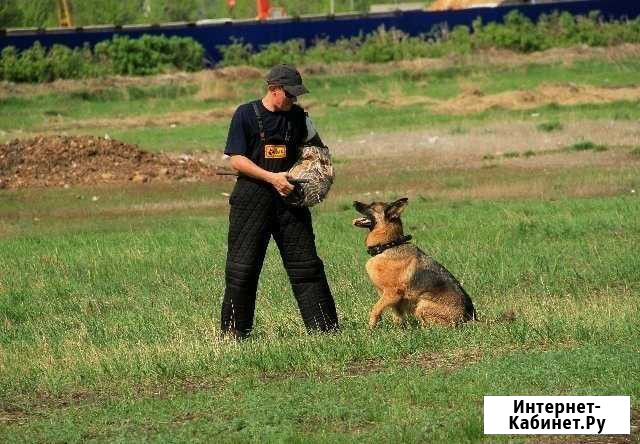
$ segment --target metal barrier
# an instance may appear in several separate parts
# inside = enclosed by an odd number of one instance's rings
[[[506,14],[513,10],[517,10],[534,21],[541,15],[557,11],[566,11],[574,15],[585,15],[594,10],[600,11],[605,19],[633,19],[640,16],[640,1],[614,0],[588,0],[488,8],[475,8],[463,10],[430,12],[426,11],[398,11],[391,13],[361,14],[340,14],[333,16],[310,16],[273,19],[266,21],[220,19],[189,23],[183,22],[157,25],[95,26],[68,29],[56,28],[48,29],[0,30],[0,47],[13,46],[19,49],[26,49],[38,41],[46,48],[58,43],[70,47],[80,47],[86,44],[92,46],[115,35],[127,35],[136,39],[144,34],[191,37],[203,45],[211,62],[215,63],[221,59],[217,46],[230,44],[234,39],[240,39],[256,48],[270,43],[303,38],[308,45],[320,37],[334,41],[342,37],[350,37],[370,33],[381,26],[398,29],[412,35],[426,34],[436,26],[446,25],[450,28],[459,25],[470,25],[479,16],[484,23],[501,22]]]

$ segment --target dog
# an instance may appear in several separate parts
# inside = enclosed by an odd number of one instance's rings
[[[411,314],[417,318],[423,326],[440,325],[454,326],[472,320],[477,320],[477,313],[470,297],[459,282],[447,269],[410,242],[411,236],[404,236],[402,221],[400,217],[408,202],[408,198],[402,198],[390,203],[374,202],[368,205],[355,201],[354,208],[364,216],[353,221],[353,226],[370,229],[364,241],[369,254],[374,256],[367,261],[365,268],[380,297],[369,313],[369,328],[375,328],[385,310],[391,308],[393,315],[393,321],[397,324],[404,324],[407,314]]]

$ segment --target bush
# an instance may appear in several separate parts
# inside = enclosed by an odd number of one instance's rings
[[[44,82],[52,80],[52,75],[50,67],[46,57],[46,51],[38,41],[32,47],[22,52],[17,59],[14,67],[10,72],[17,82]]]
[[[144,35],[137,39],[132,39],[127,36],[121,36],[115,35],[112,40],[98,43],[94,50],[97,57],[109,64],[113,73],[128,75],[149,75],[176,69],[179,70],[194,71],[202,68],[204,50],[202,46],[190,37],[182,38],[174,36],[169,38],[163,35],[158,36]]]
[[[267,68],[279,63],[321,63],[328,64],[343,61],[381,63],[423,57],[441,57],[450,53],[467,54],[476,49],[499,48],[522,52],[528,52],[580,44],[603,46],[625,42],[640,43],[640,17],[634,20],[605,22],[599,12],[595,11],[586,16],[573,16],[567,12],[542,15],[536,24],[516,10],[505,16],[503,24],[491,23],[484,25],[480,19],[475,20],[471,29],[465,26],[457,26],[451,31],[445,26],[434,27],[429,34],[412,37],[401,31],[382,27],[370,34],[340,39],[335,42],[319,39],[309,48],[303,40],[297,39],[265,45],[254,51],[251,45],[235,40],[230,44],[217,47],[222,56],[220,66],[250,65]],[[90,77],[108,74],[145,75],[175,70],[197,71],[203,67],[204,48],[191,38],[144,35],[136,40],[126,36],[114,36],[112,40],[101,42],[93,48],[72,49],[56,44],[48,52],[38,43],[21,53],[10,47],[3,49],[0,58],[0,79],[22,82],[44,82],[62,78]]]
[[[333,43],[326,39],[317,39],[312,46],[305,51],[304,56],[304,61],[308,62],[331,63],[358,60],[357,53],[364,39],[362,35],[356,37],[339,39]]]
[[[359,49],[358,54],[360,60],[371,63],[379,63],[423,57],[431,55],[430,43],[426,40],[424,36],[412,37],[402,31],[392,28],[388,30],[381,26],[378,30],[365,37],[364,42]]]
[[[186,37],[182,38],[175,36],[169,38],[168,46],[169,54],[171,54],[170,61],[171,63],[176,69],[191,72],[198,71],[203,68],[203,64],[205,52],[201,44],[191,38]]]
[[[399,30],[381,28],[368,35],[340,39],[333,43],[325,39],[318,40],[308,49],[300,39],[267,45],[252,53],[252,47],[238,42],[218,48],[224,56],[220,66],[248,64],[260,67],[268,67],[284,61],[291,63],[332,63],[342,61],[362,61],[370,63],[381,63],[421,57],[441,57],[450,53],[467,54],[476,49],[498,48],[527,53],[551,48],[583,44],[594,46],[604,46],[627,42],[640,42],[640,17],[633,21],[605,22],[596,10],[587,16],[573,16],[567,12],[544,15],[535,23],[515,9],[505,16],[504,23],[491,23],[484,25],[480,19],[474,20],[472,28],[473,32],[466,26],[457,26],[450,32],[446,26],[435,26],[428,35],[412,37]]]
[[[549,48],[550,43],[546,35],[529,19],[516,10],[507,14],[504,19],[504,24],[492,23],[483,26],[481,19],[476,19],[473,23],[474,34],[473,35],[473,45],[477,48],[502,48],[522,52],[531,52]]]
[[[463,54],[467,54],[471,52],[472,48],[472,36],[468,27],[463,25],[459,25],[454,28],[447,36],[445,42],[442,42],[448,44],[450,51],[448,52],[455,52]]]
[[[294,64],[299,64],[302,60],[302,56],[304,49],[304,40],[298,39],[293,39],[281,43],[277,42],[262,46],[259,52],[252,54],[249,60],[249,64],[259,67],[265,68],[269,68],[277,64],[283,63]]]
[[[48,54],[48,58],[50,62],[51,68],[52,80],[59,79],[94,77],[106,73],[105,67],[95,63],[93,55],[88,45],[81,49],[77,48],[71,49],[65,46],[56,44],[51,49]]]
[[[7,80],[18,81],[13,79],[17,78],[16,77],[14,71],[17,64],[18,54],[16,48],[12,46],[9,46],[4,48],[0,54],[0,79]]]
[[[47,51],[38,41],[29,49],[19,52],[13,47],[4,48],[0,56],[0,79],[18,82],[47,82],[59,79],[90,77],[111,74],[146,75],[172,70],[196,71],[202,68],[204,50],[201,45],[190,38],[186,38],[145,35],[135,40],[128,37],[116,36],[111,40],[96,44],[93,53],[89,47],[71,49],[62,45],[55,44]]]
[[[379,29],[366,37],[364,42],[358,52],[362,61],[373,63],[387,62],[401,59],[402,47],[406,45],[407,35],[401,31],[391,29],[387,31],[384,27],[380,27]]]
[[[47,82],[61,78],[79,78],[91,75],[97,68],[93,66],[91,53],[85,49],[71,49],[62,45],[55,45],[48,51],[37,41],[32,47],[19,53],[12,47],[7,47],[2,51],[0,59],[0,77],[5,80],[17,82]]]
[[[216,47],[222,56],[222,60],[219,63],[220,66],[234,66],[249,65],[252,52],[252,46],[249,44],[244,44],[241,39],[233,39],[231,44],[227,45],[220,45]]]

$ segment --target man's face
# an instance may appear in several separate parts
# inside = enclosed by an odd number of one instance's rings
[[[269,91],[271,95],[272,101],[273,106],[278,110],[285,111],[289,111],[294,103],[298,100],[296,97],[288,93],[281,87],[271,87]]]

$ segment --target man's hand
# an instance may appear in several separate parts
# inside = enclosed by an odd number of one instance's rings
[[[248,158],[242,155],[232,155],[230,160],[231,166],[234,169],[239,173],[271,184],[281,196],[286,196],[293,191],[294,187],[287,179],[286,172],[274,173],[268,171],[261,168]]]
[[[272,173],[269,178],[269,181],[279,194],[284,197],[290,194],[294,190],[294,186],[287,180],[287,172],[280,172],[278,173]]]

